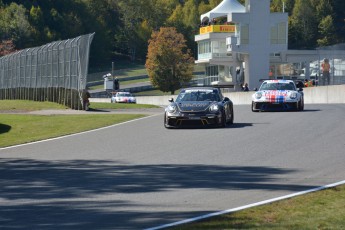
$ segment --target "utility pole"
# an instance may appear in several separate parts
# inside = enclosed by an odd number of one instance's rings
[[[114,82],[114,62],[112,62],[112,79]]]

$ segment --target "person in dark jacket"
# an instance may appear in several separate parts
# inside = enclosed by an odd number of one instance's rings
[[[245,91],[249,91],[248,83],[246,83],[242,86],[242,90]]]

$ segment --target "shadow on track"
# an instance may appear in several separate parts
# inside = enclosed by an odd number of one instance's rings
[[[86,111],[91,112],[111,112],[107,110],[97,109],[90,108]]]
[[[317,186],[307,186],[292,184],[281,184],[275,180],[276,175],[292,174],[296,170],[290,170],[268,167],[245,167],[202,165],[179,165],[171,164],[149,165],[129,165],[122,162],[106,161],[88,161],[84,160],[64,161],[42,161],[26,159],[0,159],[0,187],[0,229],[130,229],[137,228],[140,222],[140,229],[152,226],[152,219],[164,221],[164,213],[148,213],[128,211],[124,211],[123,207],[136,209],[134,208],[141,205],[119,198],[118,194],[130,194],[139,196],[148,193],[178,189],[203,189],[210,190],[214,189],[231,190],[286,190],[294,192],[310,189]],[[178,216],[184,213],[169,213],[170,216]],[[103,195],[103,199],[96,198]]]

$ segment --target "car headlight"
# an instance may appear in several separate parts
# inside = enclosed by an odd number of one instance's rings
[[[292,99],[296,99],[297,97],[297,93],[296,92],[292,92],[290,95],[291,100]]]
[[[210,111],[213,112],[218,112],[219,110],[219,105],[217,104],[212,104],[210,107]]]
[[[167,107],[167,111],[171,113],[175,112],[176,110],[176,106],[174,105],[170,105]]]
[[[256,92],[255,94],[255,98],[258,99],[260,99],[262,97],[262,93],[260,92]]]

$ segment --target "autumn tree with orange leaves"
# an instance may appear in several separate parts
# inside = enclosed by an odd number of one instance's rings
[[[7,55],[16,51],[12,40],[2,40],[4,41],[0,41],[0,57],[3,56]]]
[[[182,34],[178,33],[174,27],[161,27],[159,31],[153,32],[149,41],[148,52],[145,65],[152,85],[164,92],[169,92],[173,94],[185,84],[191,81],[193,76],[194,60],[189,49],[187,49],[186,41]]]

